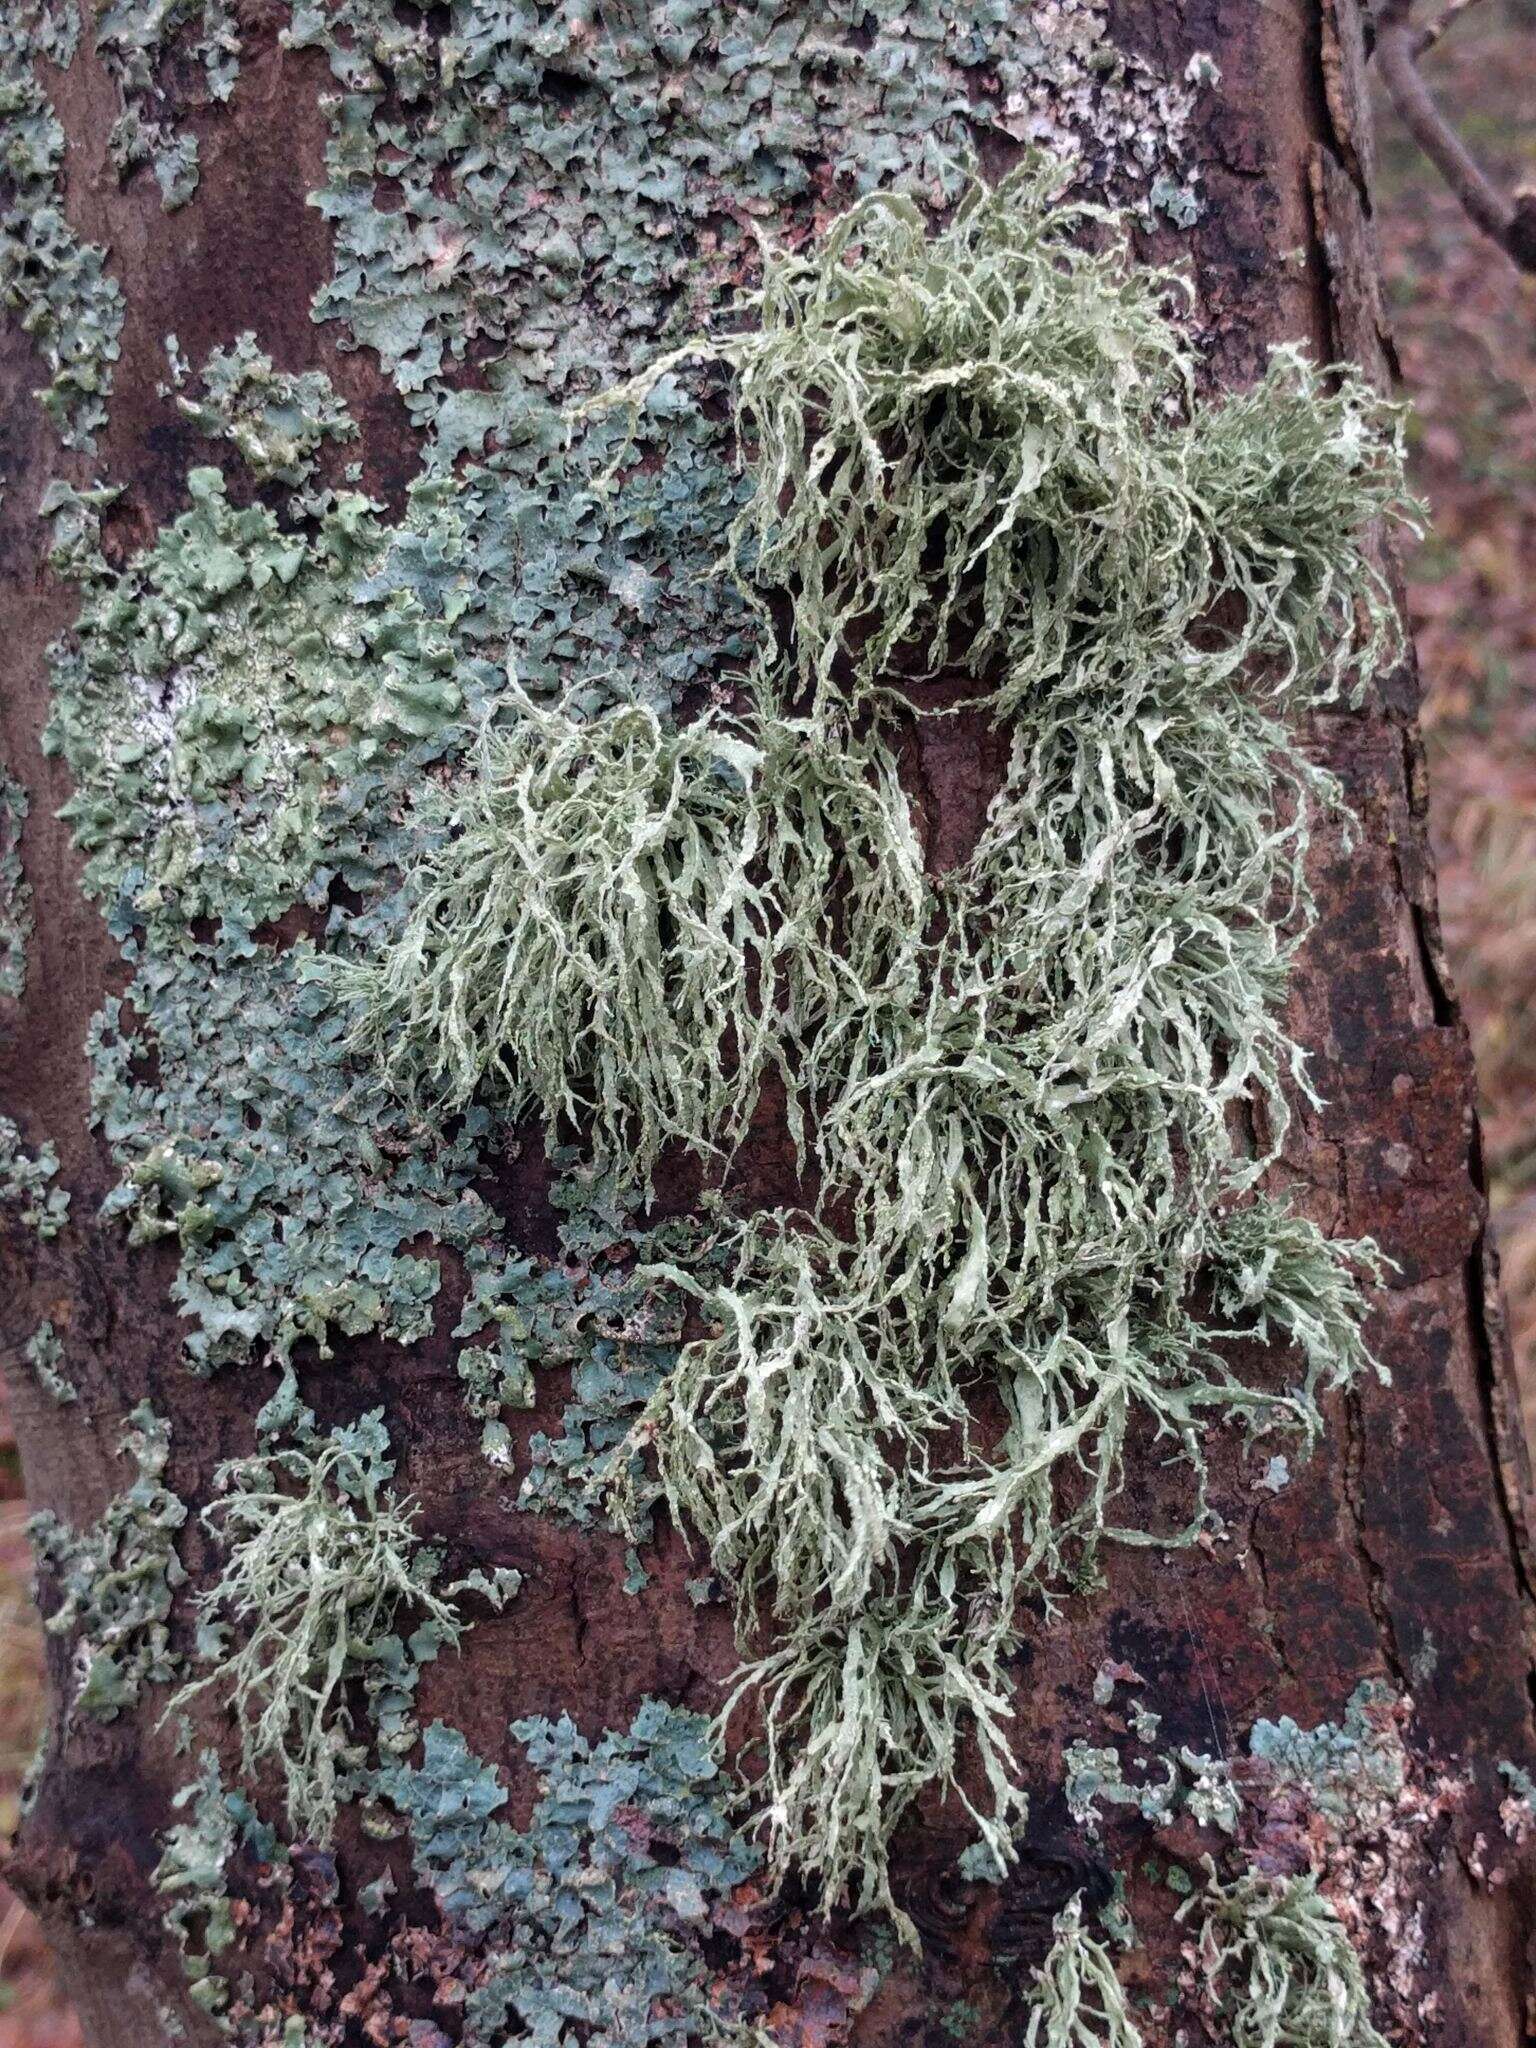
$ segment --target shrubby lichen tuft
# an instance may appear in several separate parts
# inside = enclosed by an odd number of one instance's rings
[[[1072,1899],[1054,1920],[1052,1945],[1028,1993],[1023,2048],[1142,2048],[1143,2037],[1132,2017],[1109,1950],[1083,1927],[1081,1896]]]
[[[1211,1872],[1207,1884],[1180,1907],[1178,1917],[1200,1916],[1199,1953],[1210,1998],[1234,2048],[1387,2048],[1373,2021],[1361,1963],[1337,1914],[1310,1875],[1286,1879],[1248,1872],[1226,1883]]]
[[[420,1661],[459,1644],[465,1626],[452,1599],[459,1591],[476,1590],[500,1605],[518,1588],[515,1573],[439,1589],[441,1555],[418,1541],[413,1501],[399,1498],[389,1484],[394,1468],[380,1410],[321,1436],[302,1418],[292,1444],[223,1463],[216,1475],[217,1496],[202,1516],[227,1553],[219,1578],[198,1600],[200,1656],[215,1667],[181,1689],[177,1709],[211,1686],[227,1697],[241,1723],[243,1765],[251,1774],[270,1758],[282,1772],[289,1823],[296,1834],[322,1846],[330,1840],[337,1803],[368,1753],[354,1738],[351,1690],[357,1684],[368,1696],[378,1734],[394,1750],[409,1748],[417,1735],[408,1711]],[[394,1626],[403,1609],[415,1618],[408,1653]]]
[[[1332,388],[1292,351],[1251,394],[1207,404],[1167,308],[1168,279],[1131,267],[1121,242],[1082,252],[1046,169],[1031,163],[932,237],[912,200],[883,194],[859,204],[811,251],[769,254],[754,328],[677,352],[603,404],[629,403],[700,353],[731,365],[752,486],[735,540],[761,615],[745,734],[764,760],[797,759],[807,786],[894,793],[866,842],[887,889],[876,919],[862,860],[798,859],[818,798],[787,808],[794,862],[777,855],[772,804],[713,860],[709,901],[742,902],[760,844],[764,935],[734,930],[709,988],[731,991],[718,1027],[695,1006],[675,1045],[661,991],[705,970],[698,906],[671,922],[642,850],[676,830],[673,800],[642,775],[627,782],[618,861],[585,868],[591,835],[524,801],[500,822],[512,912],[493,906],[497,837],[473,785],[468,854],[449,837],[412,877],[405,938],[353,984],[406,1065],[455,1063],[466,1081],[498,1064],[519,1105],[583,1119],[564,1077],[593,1069],[584,1041],[597,983],[603,1041],[657,1047],[668,1080],[735,1058],[741,1095],[773,1064],[787,1074],[795,1129],[813,1132],[818,1204],[727,1227],[729,1277],[693,1290],[709,1327],[658,1389],[635,1435],[735,1597],[767,1758],[762,1811],[776,1871],[797,1860],[826,1892],[891,1906],[884,1864],[892,1827],[926,1784],[957,1785],[959,1731],[976,1731],[990,1789],[983,1839],[1004,1858],[1023,1802],[1008,1759],[1000,1670],[1026,1590],[1052,1603],[1104,1543],[1192,1543],[1204,1523],[1205,1433],[1218,1420],[1315,1439],[1322,1397],[1366,1366],[1358,1276],[1380,1273],[1371,1246],[1335,1245],[1256,1186],[1278,1153],[1304,1062],[1281,1021],[1289,961],[1313,914],[1305,868],[1311,817],[1341,799],[1295,744],[1289,717],[1392,655],[1396,622],[1360,534],[1372,514],[1403,507],[1397,417],[1348,373]],[[923,875],[891,744],[928,682],[960,669],[1013,738],[1008,771],[971,856],[939,877]],[[637,968],[633,931],[577,914],[578,970],[497,974],[533,866],[633,892],[647,919]],[[705,1156],[743,1127],[740,1100],[629,1091],[630,1063],[584,1122],[599,1165],[677,1137]],[[1112,1506],[1137,1431],[1170,1445],[1194,1482],[1186,1520],[1158,1529],[1119,1523]],[[1275,1338],[1302,1364],[1289,1388],[1240,1379],[1224,1343]],[[965,1426],[983,1379],[1007,1421],[990,1451]],[[602,728],[561,725],[562,748],[607,747]],[[1239,1109],[1259,1142],[1238,1146]]]

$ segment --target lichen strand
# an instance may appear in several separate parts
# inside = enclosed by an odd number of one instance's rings
[[[1286,1879],[1252,1872],[1226,1883],[1212,1873],[1205,1889],[1195,1894],[1180,1914],[1199,1913],[1199,1956],[1210,2000],[1234,2048],[1388,2048],[1373,2022],[1361,1965],[1337,1913],[1310,1876]]]
[[[541,1781],[539,1797],[525,1831],[496,1817],[508,1797],[494,1770],[473,1755],[456,1729],[429,1726],[420,1766],[399,1765],[379,1773],[378,1790],[409,1826],[415,1876],[433,1892],[446,1929],[472,1939],[475,1962],[463,2009],[466,2048],[525,2037],[551,2048],[635,2048],[679,2036],[704,2041],[748,2040],[735,2015],[712,2008],[699,1936],[729,1892],[754,1869],[756,1857],[727,1820],[727,1787],[719,1775],[703,1717],[648,1700],[627,1733],[609,1733],[590,1746],[569,1720],[516,1722],[512,1730]]]
[[[476,1591],[500,1608],[518,1589],[517,1573],[472,1574],[469,1580],[441,1586],[441,1554],[419,1542],[413,1501],[399,1498],[390,1484],[394,1468],[380,1410],[321,1437],[306,1412],[287,1423],[290,1446],[227,1462],[216,1473],[217,1496],[202,1517],[227,1553],[220,1576],[198,1599],[200,1657],[214,1667],[177,1693],[176,1710],[211,1686],[228,1699],[241,1724],[243,1768],[252,1775],[270,1758],[281,1772],[292,1834],[322,1847],[329,1844],[339,1797],[350,1794],[370,1747],[355,1737],[351,1702],[354,1686],[366,1700],[375,1739],[386,1754],[408,1753],[418,1736],[410,1710],[421,1663],[459,1645],[464,1628],[454,1597]],[[395,1629],[402,1612],[412,1621],[408,1644]]]
[[[93,448],[96,430],[103,424],[123,319],[122,290],[105,271],[105,250],[79,240],[63,214],[64,134],[38,77],[37,64],[67,65],[73,58],[79,31],[76,8],[40,0],[13,0],[0,24],[0,300],[34,341],[49,380],[37,394],[66,447]]]
[[[1326,381],[1292,350],[1250,394],[1201,404],[1193,359],[1168,318],[1169,279],[1133,266],[1113,232],[1097,255],[1076,247],[1051,167],[1031,161],[993,193],[977,188],[937,236],[907,194],[860,201],[813,249],[770,252],[754,325],[724,341],[687,344],[597,405],[611,412],[702,355],[732,368],[751,488],[732,540],[761,622],[740,725],[695,722],[670,747],[633,712],[529,718],[468,789],[427,806],[403,929],[380,961],[337,972],[391,1068],[458,1091],[492,1077],[517,1107],[576,1119],[601,1166],[681,1140],[706,1159],[739,1139],[763,1073],[782,1078],[796,1135],[813,1134],[816,1207],[722,1222],[723,1284],[667,1270],[712,1326],[658,1388],[635,1438],[656,1448],[662,1485],[733,1592],[748,1665],[730,1707],[751,1695],[764,1721],[763,1813],[772,1865],[893,1910],[886,1861],[895,1823],[930,1784],[959,1789],[962,1737],[976,1735],[988,1789],[974,1812],[992,1855],[1006,1861],[1023,1803],[1010,1758],[1002,1662],[1018,1639],[1020,1604],[1092,1574],[1102,1541],[1180,1546],[1203,1527],[1206,1433],[1219,1420],[1315,1440],[1322,1396],[1364,1368],[1358,1275],[1379,1272],[1370,1246],[1333,1244],[1257,1186],[1279,1151],[1304,1060],[1281,1021],[1289,962],[1313,915],[1304,866],[1312,817],[1341,799],[1293,738],[1294,715],[1395,651],[1392,611],[1360,538],[1365,522],[1403,506],[1398,422],[1356,377]],[[960,671],[1013,740],[1006,777],[970,857],[930,878],[891,749],[928,682]],[[1138,1434],[1169,1445],[1193,1479],[1185,1520],[1150,1528],[1115,1519],[1124,1455]],[[1280,1342],[1296,1361],[1290,1385],[1245,1382],[1223,1345],[1239,1335]],[[983,1383],[1006,1425],[993,1445],[970,1425]]]
[[[27,951],[33,928],[32,893],[24,873],[21,856],[21,834],[30,808],[25,788],[0,766],[0,997],[18,1001],[26,991]]]
[[[1052,1946],[1029,1990],[1023,2048],[1142,2048],[1143,2036],[1133,2020],[1109,1950],[1083,1926],[1081,1897],[1073,1899],[1054,1921]]]
[[[133,1458],[138,1472],[128,1489],[112,1497],[98,1521],[78,1531],[48,1510],[32,1515],[27,1530],[37,1559],[46,1633],[72,1643],[72,1673],[66,1696],[66,1716],[83,1714],[109,1721],[138,1701],[145,1684],[169,1682],[179,1674],[182,1661],[172,1646],[169,1625],[174,1592],[187,1578],[175,1544],[189,1513],[185,1503],[163,1483],[170,1447],[170,1427],[143,1403],[128,1416],[118,1449]]]

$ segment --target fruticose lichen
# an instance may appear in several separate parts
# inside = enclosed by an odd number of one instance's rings
[[[1206,1886],[1180,1907],[1179,1918],[1200,1915],[1199,1956],[1211,2000],[1234,2048],[1387,2048],[1373,2022],[1362,1967],[1339,1917],[1310,1875],[1283,1880],[1251,1872],[1226,1883],[1212,1873]]]
[[[1081,1896],[1073,1898],[1054,1920],[1052,1946],[1029,1990],[1027,2001],[1028,2018],[1022,2038],[1024,2048],[1142,2048],[1142,2034],[1133,2021],[1109,1949],[1083,1927]]]
[[[44,1623],[47,1634],[72,1639],[74,1674],[67,1710],[109,1720],[137,1702],[145,1684],[167,1682],[180,1674],[180,1658],[171,1645],[169,1623],[175,1589],[186,1581],[186,1571],[176,1551],[176,1536],[187,1520],[187,1505],[163,1483],[170,1447],[170,1427],[143,1402],[128,1416],[118,1449],[134,1459],[138,1473],[132,1485],[112,1498],[96,1523],[78,1531],[47,1509],[33,1515],[27,1523],[43,1589],[50,1597]]]
[[[540,1794],[526,1831],[496,1817],[508,1799],[494,1769],[473,1756],[460,1733],[437,1722],[426,1731],[421,1765],[399,1764],[378,1773],[378,1790],[409,1824],[415,1876],[432,1890],[446,1927],[474,1937],[475,1976],[464,2006],[464,2041],[473,2048],[523,2037],[549,2048],[636,2048],[672,2038],[746,2040],[730,2015],[711,2010],[698,1938],[713,1908],[755,1867],[756,1857],[726,1819],[727,1792],[713,1757],[706,1719],[652,1699],[640,1708],[630,1729],[589,1745],[569,1720],[516,1722],[511,1729],[540,1778]]]
[[[1350,374],[1330,385],[1292,350],[1252,392],[1207,405],[1168,311],[1169,279],[1075,244],[1054,171],[1032,162],[992,193],[976,187],[936,236],[905,194],[862,201],[804,253],[772,250],[744,332],[679,348],[597,407],[633,406],[695,359],[730,366],[751,486],[730,541],[760,625],[739,722],[707,714],[670,741],[647,711],[534,713],[485,749],[474,781],[427,798],[401,927],[378,959],[328,971],[392,1076],[463,1100],[481,1080],[583,1138],[599,1166],[652,1169],[667,1141],[730,1158],[765,1073],[783,1080],[795,1140],[815,1158],[815,1207],[721,1222],[722,1282],[664,1269],[711,1325],[659,1387],[635,1435],[734,1597],[748,1663],[723,1718],[750,1694],[763,1720],[763,1820],[776,1873],[797,1862],[831,1898],[894,1909],[885,1864],[894,1825],[929,1784],[957,1789],[962,1739],[976,1737],[989,1792],[974,1816],[1001,1861],[1021,1812],[1001,1669],[1028,1592],[1050,1605],[1105,1541],[1178,1546],[1202,1528],[1206,1429],[1220,1419],[1315,1439],[1322,1391],[1349,1383],[1366,1364],[1356,1272],[1376,1271],[1371,1247],[1336,1245],[1256,1187],[1287,1131],[1286,1085],[1307,1085],[1281,1017],[1289,960],[1312,915],[1304,867],[1311,816],[1340,798],[1297,747],[1288,719],[1394,649],[1391,607],[1359,537],[1369,516],[1401,506],[1401,448],[1393,416]],[[893,748],[929,682],[958,674],[1013,739],[1008,772],[970,857],[930,877]],[[1161,1531],[1116,1522],[1124,1447],[1140,1431],[1175,1446],[1195,1482],[1187,1522]],[[1243,1382],[1220,1346],[1240,1334],[1287,1344],[1303,1371],[1287,1390]],[[983,1379],[1008,1423],[989,1454],[966,1425]],[[1239,1105],[1259,1138],[1238,1146]]]
[[[379,1742],[396,1753],[410,1749],[418,1733],[408,1714],[421,1660],[458,1646],[465,1628],[452,1597],[467,1590],[481,1592],[498,1607],[517,1590],[517,1574],[483,1575],[440,1589],[441,1553],[419,1543],[414,1505],[388,1484],[395,1470],[380,1410],[323,1436],[301,1421],[293,1445],[225,1462],[214,1477],[219,1496],[203,1511],[203,1521],[228,1552],[221,1575],[198,1599],[200,1655],[215,1668],[183,1688],[173,1704],[176,1709],[210,1686],[227,1696],[241,1723],[243,1765],[249,1774],[274,1758],[283,1778],[289,1822],[295,1834],[321,1846],[328,1844],[343,1784],[366,1760],[367,1744],[355,1742],[350,1694],[355,1681],[367,1697]],[[415,1619],[408,1653],[394,1625],[402,1609]]]

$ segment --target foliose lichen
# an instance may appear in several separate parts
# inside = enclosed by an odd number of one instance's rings
[[[705,1718],[652,1699],[641,1706],[629,1730],[588,1743],[569,1720],[515,1722],[512,1730],[540,1778],[540,1793],[525,1831],[497,1817],[508,1796],[494,1769],[473,1755],[460,1732],[436,1722],[427,1729],[421,1765],[399,1764],[378,1773],[378,1790],[409,1824],[415,1876],[432,1890],[445,1924],[474,1936],[475,1979],[464,2003],[465,2042],[475,2048],[522,2036],[550,2048],[634,2048],[677,2037],[708,2040],[745,2039],[732,2014],[711,2009],[700,1938],[711,1912],[755,1866],[756,1858],[726,1817],[729,1788],[719,1775]]]
[[[26,989],[27,949],[33,928],[32,894],[21,864],[20,837],[30,807],[25,788],[0,766],[0,996],[19,1001]]]
[[[14,1210],[21,1224],[45,1241],[58,1237],[67,1219],[71,1199],[69,1190],[52,1185],[60,1170],[57,1150],[51,1140],[45,1140],[33,1155],[26,1150],[18,1126],[8,1118],[0,1114],[0,1207]]]
[[[66,1710],[109,1721],[138,1702],[145,1685],[169,1682],[179,1675],[182,1661],[172,1645],[169,1625],[175,1591],[187,1578],[175,1541],[189,1514],[185,1502],[163,1483],[170,1450],[170,1428],[143,1402],[128,1416],[118,1448],[138,1467],[133,1484],[110,1500],[98,1520],[79,1531],[48,1509],[34,1514],[26,1525],[38,1564],[46,1634],[73,1641],[73,1683]]]
[[[64,215],[62,183],[64,134],[35,70],[36,60],[62,66],[72,59],[80,30],[76,9],[45,0],[14,0],[0,25],[0,302],[15,315],[42,357],[49,381],[38,395],[65,446],[90,449],[104,419],[123,319],[122,290],[105,270],[105,249],[78,239]]]

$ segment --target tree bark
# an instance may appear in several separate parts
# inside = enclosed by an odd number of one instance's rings
[[[1213,2039],[1190,1928],[1163,1876],[1232,1846],[1188,1811],[1171,1831],[1111,1803],[1097,1833],[1061,1795],[1069,1743],[1139,1750],[1126,1699],[1163,1716],[1153,1748],[1232,1762],[1246,1799],[1238,1841],[1251,1863],[1319,1871],[1361,1954],[1379,2025],[1391,2040],[1502,2048],[1527,2038],[1536,1892],[1521,1803],[1497,1768],[1534,1759],[1526,1472],[1486,1225],[1469,1049],[1438,942],[1413,670],[1404,662],[1356,709],[1319,713],[1308,747],[1341,777],[1361,827],[1352,852],[1332,831],[1313,857],[1321,917],[1292,982],[1293,1018],[1322,1106],[1299,1108],[1283,1164],[1292,1195],[1333,1236],[1374,1236],[1397,1266],[1373,1298],[1370,1343],[1393,1377],[1334,1398],[1321,1447],[1272,1492],[1232,1444],[1212,1469],[1225,1538],[1178,1554],[1127,1550],[1020,1655],[1014,1733],[1034,1797],[1019,1868],[996,1886],[957,1873],[971,1829],[951,1801],[897,1837],[896,1893],[922,1933],[920,1957],[749,1880],[673,1930],[720,2004],[735,2002],[786,2044],[1022,2040],[1030,1981],[1072,1896],[1104,1904],[1119,1873],[1140,1940],[1120,1965],[1149,2045]],[[125,298],[121,350],[97,455],[65,449],[28,394],[45,379],[27,335],[4,327],[5,759],[31,800],[21,844],[34,921],[24,994],[0,1001],[0,1092],[30,1154],[52,1140],[72,1204],[62,1233],[45,1241],[6,1211],[4,1335],[29,1499],[86,1530],[134,1477],[116,1449],[125,1416],[146,1398],[172,1431],[167,1483],[189,1507],[169,1631],[173,1655],[192,1657],[191,1596],[217,1562],[198,1520],[220,1459],[250,1451],[253,1417],[278,1384],[261,1344],[207,1378],[186,1370],[175,1236],[131,1245],[120,1217],[98,1213],[125,1169],[91,1112],[87,1027],[132,968],[81,880],[64,762],[37,745],[48,714],[47,643],[68,628],[77,598],[47,567],[38,503],[55,477],[122,487],[103,519],[103,554],[118,569],[186,509],[189,470],[229,458],[177,405],[164,330],[194,367],[250,329],[281,371],[324,370],[353,413],[359,438],[320,451],[326,477],[359,460],[362,486],[398,520],[422,458],[407,375],[311,303],[340,273],[333,221],[307,201],[326,186],[326,136],[345,135],[325,54],[278,0],[247,0],[239,80],[222,102],[183,44],[156,50],[148,105],[200,142],[201,180],[185,207],[165,212],[150,165],[115,174],[106,147],[126,89],[87,35],[68,69],[37,63],[65,129],[64,210],[77,237],[104,246]],[[1142,229],[1141,254],[1188,265],[1213,389],[1245,386],[1281,339],[1390,375],[1373,240],[1363,34],[1355,0],[1245,8],[1122,0],[1101,43],[1088,5],[1042,10],[1020,106],[974,123],[988,172],[1003,171],[1032,127],[1076,145],[1087,190],[1142,200],[1154,165],[1199,172],[1200,218]],[[448,1233],[404,1246],[435,1270],[425,1335],[330,1332],[333,1359],[296,1346],[301,1390],[327,1427],[381,1406],[424,1533],[461,1566],[520,1570],[523,1592],[422,1671],[417,1715],[456,1728],[511,1792],[501,1818],[526,1833],[548,1784],[508,1724],[569,1713],[589,1741],[628,1728],[647,1697],[712,1713],[735,1659],[727,1610],[689,1595],[703,1565],[664,1520],[636,1591],[624,1540],[600,1525],[515,1508],[535,1430],[559,1438],[572,1392],[568,1357],[537,1372],[532,1411],[514,1418],[511,1474],[488,1467],[463,1402],[454,1329],[469,1283]],[[177,1755],[161,1682],[108,1720],[79,1712],[75,1630],[50,1636],[54,1721],[9,1879],[42,1914],[94,2048],[217,2034],[194,2000],[156,1869],[201,1748],[218,1744],[227,1787],[242,1782],[230,1722],[204,1697],[190,1755]],[[464,2040],[463,1999],[484,1959],[473,1935],[447,1922],[400,1839],[380,1843],[344,1805],[331,1857],[300,1849],[278,1878],[248,1842],[226,1864],[234,1939],[215,1957],[236,2038],[328,2042]],[[790,137],[745,139],[795,178],[722,171],[719,215],[694,214],[696,237],[753,213],[770,234],[805,235],[854,192],[849,167],[890,147],[900,177],[918,150],[860,71],[894,48],[886,15],[849,26],[824,23],[848,69]],[[1250,1740],[1256,1723],[1342,1726],[1361,1680],[1381,1681],[1370,1738],[1397,1774],[1387,1801],[1319,1814],[1318,1793],[1269,1777]],[[980,720],[924,726],[909,763],[939,858],[974,838],[998,765]],[[544,333],[497,335],[469,298],[439,383],[484,393],[499,354],[529,378],[587,333],[579,296],[550,296]],[[515,1247],[548,1261],[558,1248],[549,1172],[534,1148],[481,1162],[472,1183]],[[621,87],[600,60],[625,30],[601,14],[552,28],[537,101],[551,122]],[[443,85],[441,46],[473,13],[458,5],[398,12],[401,40],[421,35],[439,68],[418,87],[387,61],[373,117],[419,137]],[[514,262],[601,267],[612,244],[654,217],[616,186],[592,206],[589,240],[556,256],[524,243]],[[679,131],[723,73],[703,44],[638,74],[637,93],[667,91]],[[46,1317],[80,1399],[55,1404],[20,1355]],[[1023,21],[970,29],[966,92],[997,102],[998,47]],[[253,934],[274,953],[323,928],[324,910],[300,904]],[[917,46],[922,79],[953,65],[954,24]],[[402,142],[369,170],[385,223]],[[423,188],[454,201],[464,170],[448,151]],[[1103,80],[1122,77],[1132,115],[1117,138]],[[773,19],[766,8],[741,11],[758,63]],[[153,1089],[157,1044],[141,1036],[129,1065]],[[448,277],[465,258],[447,226],[433,246]],[[782,1168],[767,1140],[757,1170],[770,1190]],[[1084,66],[1075,37],[1120,57]],[[632,2014],[613,2038],[652,2039]],[[44,1615],[63,1595],[44,1565]],[[913,35],[951,17],[922,6]]]

